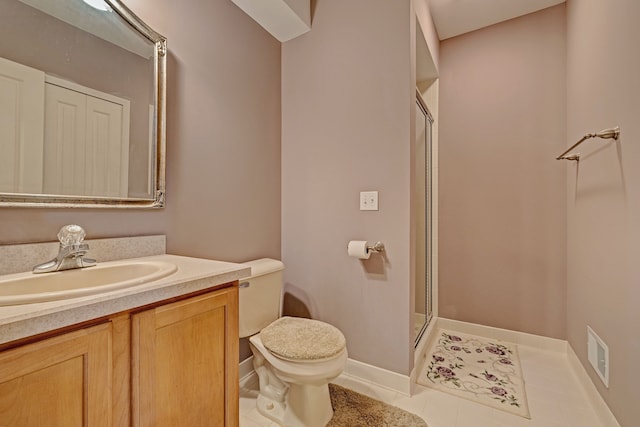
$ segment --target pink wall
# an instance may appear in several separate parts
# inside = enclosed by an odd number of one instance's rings
[[[621,127],[621,137],[618,143],[607,140],[589,140],[579,148],[582,155],[579,165],[573,162],[565,164],[567,188],[568,226],[568,280],[567,297],[568,339],[601,394],[622,426],[637,426],[640,419],[640,368],[640,274],[637,269],[640,256],[640,52],[637,45],[640,40],[640,2],[629,0],[569,1],[567,8],[567,50],[567,144],[573,143],[586,133],[617,125]],[[610,382],[607,390],[587,362],[586,349],[587,324],[608,344],[610,355]]]
[[[410,243],[411,151],[414,129],[411,117],[414,113],[415,65],[412,53],[415,49],[415,15],[411,13],[410,1],[366,0],[316,0],[312,31],[282,45],[282,70],[283,135],[282,144],[282,228],[286,291],[306,303],[313,317],[334,324],[345,333],[350,358],[407,375],[413,363],[413,355],[410,315],[411,252]],[[387,249],[385,263],[379,256],[365,262],[347,256],[347,244],[350,239],[383,241]],[[379,190],[380,210],[376,212],[359,211],[359,191]]]
[[[41,209],[0,209],[0,244],[54,240],[59,227],[70,222],[84,226],[90,238],[161,233],[167,234],[167,249],[172,253],[233,261],[242,261],[263,256],[280,257],[280,44],[234,5],[226,0],[191,0],[178,2],[167,0],[126,0],[127,5],[153,28],[168,38],[167,139],[167,208],[155,211]]]
[[[558,338],[566,338],[565,289],[566,269],[564,165],[553,158],[565,148],[565,6],[561,5],[444,41],[440,47],[439,264],[439,316]]]
[[[431,60],[433,61],[435,69],[438,70],[439,66],[439,57],[440,41],[436,30],[428,3],[426,0],[421,0],[419,1],[414,1],[413,4],[418,21],[423,32],[424,37],[431,55]]]

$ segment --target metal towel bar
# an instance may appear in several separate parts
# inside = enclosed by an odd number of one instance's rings
[[[558,156],[557,155],[556,160],[573,160],[578,161],[580,157],[579,153],[568,155],[566,154],[573,150],[583,142],[588,139],[597,137],[604,139],[611,139],[618,140],[620,133],[620,129],[618,125],[614,128],[606,129],[596,133],[589,133],[584,136],[577,142],[568,149]]]

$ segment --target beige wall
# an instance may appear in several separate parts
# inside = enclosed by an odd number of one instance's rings
[[[439,316],[558,338],[565,338],[565,285],[566,269],[564,165],[553,158],[565,148],[565,6],[561,5],[444,41],[440,47],[439,210]]]
[[[167,141],[168,150],[167,183],[167,208],[155,211],[40,209],[0,209],[0,244],[54,240],[59,227],[70,222],[84,226],[90,238],[161,233],[167,234],[167,249],[171,253],[234,261],[242,261],[263,256],[280,257],[280,44],[228,0],[191,0],[178,2],[167,0],[126,0],[127,5],[153,28],[168,38]]]
[[[350,358],[407,375],[413,363],[410,288],[412,271],[410,242],[412,161],[411,156],[414,126],[415,61],[412,57],[415,50],[415,15],[411,13],[410,1],[366,0],[316,0],[312,31],[283,45],[282,56],[283,135],[282,146],[282,225],[286,291],[306,303],[313,317],[334,324],[345,333]],[[384,266],[379,256],[365,262],[347,256],[347,242],[352,239],[381,240],[386,247]],[[359,191],[379,190],[380,210],[376,212],[359,211]]]
[[[433,65],[436,71],[439,69],[439,53],[440,43],[437,32],[434,25],[431,12],[428,5],[428,0],[411,0],[419,23],[419,27],[418,31],[422,31],[425,40],[433,62]]]
[[[640,274],[637,269],[640,252],[640,60],[640,28],[637,21],[640,16],[640,3],[635,0],[569,0],[567,8],[568,27],[567,94],[567,144],[573,143],[586,133],[617,125],[621,126],[621,138],[617,143],[606,140],[589,140],[578,149],[582,155],[579,165],[573,162],[563,165],[566,172],[568,217],[568,286],[567,295],[568,339],[619,422],[624,427],[637,426],[640,419],[640,368]],[[608,345],[610,353],[610,389],[603,386],[588,363],[586,353],[586,328],[588,324]]]

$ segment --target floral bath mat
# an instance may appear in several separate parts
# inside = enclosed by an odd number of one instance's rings
[[[530,419],[521,368],[516,345],[471,335],[439,330],[437,337],[427,351],[427,358],[418,377],[417,383],[465,398]]]

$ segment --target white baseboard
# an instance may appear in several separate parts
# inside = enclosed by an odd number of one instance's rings
[[[239,367],[239,380],[241,386],[245,384],[251,380],[256,375],[253,366],[253,356],[249,356],[248,358],[240,362]]]
[[[580,361],[573,348],[568,343],[567,348],[567,359],[572,369],[583,389],[586,393],[591,405],[596,412],[604,427],[621,427],[617,420],[604,400],[595,387],[584,366]]]
[[[409,376],[401,374],[371,365],[351,359],[347,359],[347,364],[343,373],[349,376],[378,385],[405,395],[409,396],[411,392],[411,380]]]
[[[352,359],[348,359],[343,374],[368,382],[373,383],[378,386],[384,387],[409,396],[411,384],[409,377],[364,363],[356,361]],[[239,379],[241,386],[253,380],[256,375],[253,366],[253,355],[239,363]]]
[[[567,341],[553,338],[547,337],[516,331],[492,327],[443,318],[438,318],[437,323],[437,327],[441,329],[449,329],[464,333],[483,336],[518,344],[534,347],[545,350],[567,353]]]

